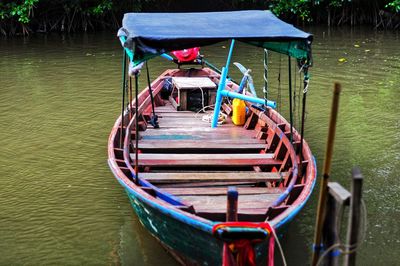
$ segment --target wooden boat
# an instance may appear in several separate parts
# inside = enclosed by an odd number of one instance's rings
[[[272,108],[255,105],[249,101],[245,102],[247,109],[245,124],[241,126],[233,125],[231,117],[232,106],[222,102],[222,109],[226,116],[224,123],[212,129],[209,122],[201,120],[206,113],[189,112],[191,92],[200,86],[202,102],[205,96],[208,103],[213,103],[225,74],[200,65],[194,68],[179,68],[166,70],[137,96],[137,101],[131,99],[115,123],[110,135],[108,145],[108,162],[111,170],[128,195],[130,201],[141,222],[153,236],[159,240],[174,256],[181,263],[187,265],[222,265],[229,265],[223,251],[224,244],[234,244],[238,250],[241,242],[254,251],[246,254],[254,259],[242,265],[253,265],[265,262],[268,256],[268,247],[274,231],[279,231],[300,211],[312,192],[316,177],[316,165],[308,145],[290,123]],[[240,85],[227,80],[223,89],[235,93]],[[154,113],[158,116],[158,128],[148,123]],[[227,201],[228,187],[233,194],[233,201]],[[232,208],[232,212],[227,211],[227,203]],[[235,252],[231,252],[230,258],[235,258]],[[235,191],[239,194],[235,204]],[[265,11],[249,11],[258,14]],[[167,91],[168,85],[174,89]],[[247,97],[255,97],[248,92]]]

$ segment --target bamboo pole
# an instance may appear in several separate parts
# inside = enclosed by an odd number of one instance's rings
[[[341,90],[341,86],[339,83],[335,83],[333,97],[329,127],[328,132],[328,136],[324,161],[323,176],[321,185],[317,210],[316,225],[314,239],[314,246],[312,258],[312,266],[316,265],[318,261],[321,249],[321,235],[326,204],[327,198],[327,186],[330,174],[334,143],[335,134],[337,117],[339,104],[339,98]]]

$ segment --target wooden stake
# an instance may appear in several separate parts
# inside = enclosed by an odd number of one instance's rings
[[[347,234],[347,246],[346,250],[347,256],[346,254],[344,265],[348,266],[352,266],[356,265],[356,253],[352,252],[357,246],[359,240],[359,236],[361,215],[361,207],[362,189],[363,177],[359,168],[355,167],[352,172],[352,180],[351,193],[352,197],[351,198],[349,220]]]
[[[339,83],[335,83],[334,88],[334,92],[332,104],[330,121],[328,135],[326,150],[324,161],[323,175],[322,182],[320,188],[319,200],[317,210],[316,225],[314,239],[314,248],[312,258],[312,266],[316,265],[318,261],[321,249],[321,235],[323,223],[323,219],[325,216],[325,211],[327,195],[327,186],[330,174],[333,151],[336,126],[337,117],[339,104],[339,98],[341,90],[341,86]]]

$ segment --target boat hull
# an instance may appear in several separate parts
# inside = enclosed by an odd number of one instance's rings
[[[209,232],[201,230],[167,215],[158,209],[151,206],[141,199],[140,195],[138,195],[126,190],[131,205],[143,226],[176,258],[179,263],[186,265],[222,265],[222,254],[223,242],[218,239]],[[254,245],[258,265],[265,265],[268,248],[267,240]]]

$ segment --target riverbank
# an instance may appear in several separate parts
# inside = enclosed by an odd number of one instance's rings
[[[378,29],[400,29],[400,0],[348,1],[337,0],[333,1],[291,0],[280,1],[276,0],[262,1],[238,0],[233,1],[211,0],[197,1],[193,0],[185,1],[164,1],[146,0],[124,1],[109,0],[75,1],[62,0],[58,1],[42,0],[29,0],[25,1],[11,1],[7,3],[0,2],[0,35],[8,36],[21,35],[27,35],[38,33],[61,32],[65,33],[95,31],[108,29],[113,30],[118,29],[124,13],[129,12],[181,12],[196,11],[200,12],[211,11],[257,9],[269,9],[286,21],[298,25],[326,25],[330,27],[348,25],[352,26],[363,25]]]

